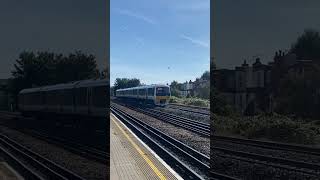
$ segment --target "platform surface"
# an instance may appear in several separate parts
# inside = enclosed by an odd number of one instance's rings
[[[10,166],[5,162],[0,162],[0,180],[23,180],[22,176],[21,176]]]
[[[168,179],[172,180],[177,179],[183,179],[178,175],[165,163],[149,148],[136,137],[131,131],[127,129],[125,125],[121,123],[121,121],[111,114],[110,119],[110,179],[115,180],[141,180]]]

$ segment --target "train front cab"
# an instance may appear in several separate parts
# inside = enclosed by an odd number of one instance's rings
[[[171,95],[170,92],[170,87],[164,86],[159,86],[161,87],[156,87],[155,90],[155,99],[154,101],[155,105],[159,106],[163,106],[163,107],[167,105],[169,103],[170,95]]]

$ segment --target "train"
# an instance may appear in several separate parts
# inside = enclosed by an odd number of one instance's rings
[[[150,85],[134,87],[122,89],[118,89],[115,94],[116,98],[123,99],[132,100],[137,102],[141,102],[157,106],[166,106],[169,102],[170,97],[171,95],[170,86],[166,85],[157,84],[153,85]]]
[[[107,122],[109,98],[109,81],[105,79],[90,80],[85,80],[47,86],[24,89],[19,92],[18,97],[18,107],[23,116],[39,116],[54,117],[58,116],[71,117],[77,117],[77,119],[91,119],[91,122],[85,124],[98,124],[102,125]]]

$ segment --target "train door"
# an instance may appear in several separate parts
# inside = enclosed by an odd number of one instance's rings
[[[144,91],[144,97],[145,95],[144,100],[144,104],[147,104],[148,98],[148,94],[147,90],[149,89],[145,88]]]
[[[75,113],[76,109],[76,103],[75,99],[76,97],[76,93],[75,88],[73,88],[71,89],[72,95],[72,113]]]
[[[88,114],[91,114],[92,110],[92,89],[93,88],[89,87],[87,89],[87,100]]]

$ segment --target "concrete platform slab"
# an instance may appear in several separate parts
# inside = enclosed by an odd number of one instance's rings
[[[179,179],[183,179],[173,170],[159,157],[145,144],[124,125],[121,121],[111,114],[110,121],[110,179],[115,180],[135,180],[133,179],[141,180],[168,179],[172,180]]]

